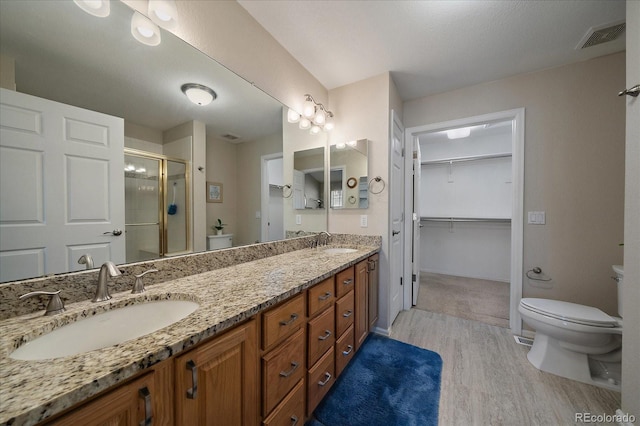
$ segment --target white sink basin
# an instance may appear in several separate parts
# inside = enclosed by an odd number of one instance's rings
[[[39,337],[16,349],[9,357],[20,360],[42,360],[69,356],[111,346],[140,337],[170,325],[184,318],[196,310],[199,304],[189,301],[166,300],[164,301],[148,302],[115,309],[71,323]]]
[[[348,248],[337,248],[333,247],[335,248],[329,248],[322,250],[326,253],[331,254],[341,254],[352,253],[357,251],[356,249]]]

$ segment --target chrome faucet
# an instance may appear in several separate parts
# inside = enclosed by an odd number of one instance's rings
[[[325,235],[324,244],[325,245],[327,245],[329,243],[329,239],[330,239],[332,235],[326,231],[322,231],[318,233],[317,238],[317,245],[321,245],[319,243],[322,235]]]
[[[111,299],[108,289],[107,282],[109,276],[114,277],[120,276],[122,273],[116,266],[113,262],[107,261],[101,266],[98,278],[97,288],[96,291],[95,296],[92,300],[92,302],[100,302],[105,301]]]
[[[91,254],[87,253],[81,256],[78,260],[78,264],[84,264],[86,265],[86,269],[93,269],[94,267],[94,262],[92,257]]]

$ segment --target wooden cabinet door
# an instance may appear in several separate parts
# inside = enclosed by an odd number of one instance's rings
[[[368,333],[368,277],[368,259],[355,264],[355,316],[354,320],[355,342],[355,347],[357,351],[364,341]]]
[[[255,319],[245,324],[239,326],[217,338],[177,357],[175,363],[176,424],[186,426],[222,424],[226,426],[241,425],[255,425],[258,421],[258,361],[256,327]]]
[[[157,418],[154,409],[160,404],[171,404],[171,401],[154,401],[157,395],[157,389],[154,379],[154,373],[151,372],[122,386],[82,406],[78,409],[49,424],[60,426],[65,425],[72,426],[80,425],[111,426],[133,426],[149,424],[170,424],[170,422],[161,423],[161,418]]]
[[[379,288],[379,254],[369,257],[368,280],[368,311],[369,331],[373,330],[378,319]]]

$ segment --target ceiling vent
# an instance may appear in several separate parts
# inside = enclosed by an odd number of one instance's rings
[[[221,135],[221,137],[227,140],[231,141],[235,141],[241,138],[240,137],[229,133],[228,133],[226,134]]]
[[[590,28],[580,41],[576,47],[576,50],[587,48],[596,45],[616,40],[620,35],[624,33],[626,24],[624,21],[619,21]]]

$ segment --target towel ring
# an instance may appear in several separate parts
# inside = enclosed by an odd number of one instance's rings
[[[369,188],[369,192],[370,192],[373,194],[379,194],[383,191],[384,191],[386,185],[384,180],[379,176],[376,176],[370,180],[368,184]],[[377,191],[373,191],[372,188],[372,183],[373,181],[378,182],[382,182],[382,187],[381,189]]]
[[[292,189],[291,185],[287,184],[282,187],[283,193],[283,198],[289,198],[291,197],[293,192]],[[288,193],[287,195],[287,191],[288,189]]]

